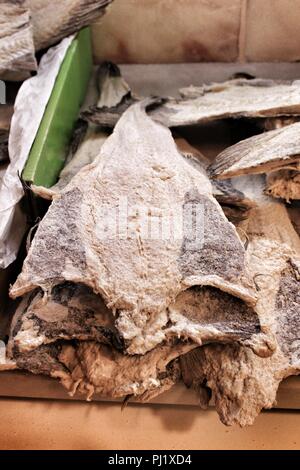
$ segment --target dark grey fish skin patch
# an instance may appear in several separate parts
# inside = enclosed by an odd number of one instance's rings
[[[196,191],[191,191],[186,193],[183,209],[184,239],[182,245],[181,254],[178,260],[179,268],[184,278],[189,276],[204,275],[208,272],[222,277],[229,281],[238,278],[245,268],[244,263],[244,253],[243,248],[236,237],[236,233],[233,227],[228,226],[228,221],[221,216],[213,202],[206,195],[201,195]],[[201,229],[203,233],[196,232],[198,228],[194,215],[192,218],[192,227],[190,221],[193,208],[197,211],[198,214],[203,214],[202,220],[204,225]],[[227,238],[226,243],[227,250],[224,252],[224,235]]]
[[[195,301],[199,295],[199,308],[196,312],[188,305],[180,312],[189,320],[196,323],[194,324],[212,327],[219,331],[230,334],[230,341],[238,340],[239,341],[249,339],[253,335],[261,332],[259,317],[254,309],[248,306],[240,299],[213,287],[207,286],[203,287],[199,286],[195,286],[189,289],[195,293]]]
[[[35,236],[36,245],[29,262],[29,267],[33,267],[37,277],[44,276],[47,272],[47,281],[57,285],[60,282],[62,273],[65,269],[67,263],[71,263],[83,270],[86,269],[86,259],[84,245],[75,221],[78,219],[81,205],[82,193],[78,187],[65,193],[58,199],[53,202],[47,213],[42,223],[42,230],[43,236]],[[53,227],[55,227],[55,237],[53,237]]]

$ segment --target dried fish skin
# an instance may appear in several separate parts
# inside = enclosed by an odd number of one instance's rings
[[[300,115],[300,82],[277,81],[262,79],[245,80],[244,78],[200,87],[191,87],[181,90],[182,99],[167,98],[159,107],[148,111],[152,118],[168,127],[174,127],[192,125],[228,118],[270,118],[269,123],[276,118],[282,125],[282,121],[291,122]],[[82,114],[83,118],[97,125],[113,128],[129,106],[139,99],[129,94],[124,97],[122,102],[111,107],[103,108],[94,106]]]
[[[179,355],[196,347],[192,343],[172,344],[162,344],[144,355],[138,355],[130,356],[122,354],[106,346],[92,342],[85,342],[79,344],[75,352],[77,361],[74,370],[75,372],[73,382],[69,386],[70,391],[74,390],[74,385],[79,393],[88,394],[90,398],[95,392],[104,397],[115,398],[124,398],[129,396],[138,397],[140,401],[148,401],[154,397],[172,387],[180,378],[180,370],[176,360]],[[62,354],[59,359],[63,361]],[[81,376],[78,382],[79,373]]]
[[[290,265],[282,272],[276,298],[276,314],[275,312],[277,349],[271,357],[263,359],[254,354],[250,349],[233,344],[229,345],[209,345],[190,352],[186,357],[182,355],[183,370],[190,370],[189,375],[186,371],[185,380],[189,383],[194,381],[193,370],[190,363],[198,365],[194,384],[198,389],[203,384],[211,389],[215,400],[215,404],[221,420],[224,424],[229,425],[239,424],[241,426],[251,425],[261,410],[272,408],[276,403],[276,394],[281,381],[291,375],[300,375],[300,356],[299,339],[300,331],[299,310],[300,306],[299,273]]]
[[[300,239],[293,228],[284,205],[262,196],[263,182],[261,178],[260,195],[257,200],[258,207],[251,212],[251,217],[241,224],[248,238],[249,243],[247,251],[250,266],[258,288],[258,300],[256,307],[262,330],[271,332],[275,339],[276,348],[272,357],[261,359],[249,349],[237,344],[225,345],[210,344],[198,349],[181,358],[184,379],[188,385],[202,391],[202,386],[208,387],[212,392],[221,421],[227,425],[239,424],[243,426],[252,424],[261,409],[274,407],[278,387],[283,378],[300,373],[299,336],[300,332],[299,311],[300,307],[299,268]],[[255,176],[248,181],[249,187],[255,188]]]
[[[10,354],[25,354],[42,346],[54,343],[61,340],[72,340],[85,341],[92,340],[107,344],[112,344],[122,350],[122,343],[114,324],[115,320],[113,314],[105,305],[102,299],[85,286],[80,284],[64,283],[53,288],[49,298],[45,299],[41,290],[34,291],[23,298],[12,320],[9,344]]]
[[[59,42],[63,38],[72,34],[89,25],[104,14],[108,5],[113,1],[111,0],[69,0],[65,3],[58,0],[52,0],[50,3],[43,0],[29,0],[29,5],[33,30],[34,43],[36,50],[44,49]]]
[[[110,129],[114,128],[117,123],[124,112],[132,105],[138,102],[138,99],[134,98],[130,96],[125,96],[120,103],[114,106],[108,107],[103,107],[99,108],[97,105],[91,106],[88,110],[81,112],[81,117],[88,122],[104,128],[108,128]]]
[[[25,0],[15,0],[13,1],[1,0],[0,7],[0,77],[7,79],[13,77],[8,77],[8,74],[18,73],[21,76],[37,69],[37,64],[35,59],[35,55],[29,11]]]
[[[189,289],[181,293],[176,299],[175,303],[170,305],[168,309],[169,317],[169,326],[167,333],[169,337],[173,336],[184,339],[188,339],[200,345],[213,342],[218,343],[238,343],[251,348],[256,354],[262,357],[269,357],[273,352],[273,345],[269,335],[262,332],[258,315],[254,309],[235,297],[212,287],[201,287],[197,286]]]
[[[164,326],[168,323],[167,308],[176,298],[179,293],[195,285],[209,285],[230,293],[253,305],[256,300],[256,295],[247,273],[244,248],[233,225],[228,222],[222,210],[212,195],[212,190],[208,178],[188,164],[177,149],[170,131],[147,116],[144,109],[148,102],[133,106],[122,116],[113,133],[105,142],[97,159],[93,164],[82,169],[54,201],[38,228],[21,273],[10,293],[13,298],[40,287],[46,292],[50,292],[54,286],[65,281],[82,282],[103,297],[108,307],[118,314],[116,326],[123,337],[129,354],[143,354],[165,340]],[[183,221],[190,215],[190,205],[195,205],[202,211],[205,223],[197,226],[195,244],[186,228],[177,236],[152,237],[152,233],[143,232],[144,220],[143,211],[136,209],[146,207],[152,223],[156,218],[181,213]],[[126,236],[102,233],[102,229],[115,217],[115,208],[124,197],[129,203],[129,215]],[[108,220],[102,210],[103,205],[108,208]]]
[[[81,118],[92,124],[96,125],[103,128],[113,128],[116,124],[123,113],[133,104],[139,101],[137,98],[133,97],[129,86],[122,76],[119,67],[114,63],[106,61],[99,66],[96,76],[96,83],[99,95],[99,98],[97,104],[92,106],[87,110],[81,113]]]
[[[107,61],[102,63],[99,67],[97,71],[97,87],[99,94],[99,98],[97,104],[98,108],[108,107],[108,108],[117,106],[125,97],[131,97],[131,91],[129,86],[122,76],[119,68],[116,64]]]
[[[181,90],[181,94],[185,97],[181,100],[169,100],[161,107],[152,112],[152,117],[170,127],[195,124],[215,120],[227,118],[237,118],[244,117],[253,118],[279,116],[279,115],[292,116],[300,114],[300,81],[288,82],[277,82],[270,80],[255,79],[251,80],[239,79],[197,88],[195,87],[185,90]]]
[[[300,140],[299,135],[300,127],[300,123],[293,124],[246,139],[226,149],[218,155],[216,159],[208,169],[209,177],[220,179],[224,179],[239,176],[245,174],[256,174],[265,173],[299,162],[300,148]]]
[[[265,192],[275,198],[279,198],[283,199],[287,202],[290,202],[292,200],[300,200],[300,172],[297,168],[300,168],[299,164],[295,165],[293,170],[293,164],[287,168],[283,168],[279,170],[271,172],[267,175],[266,182],[266,187]]]

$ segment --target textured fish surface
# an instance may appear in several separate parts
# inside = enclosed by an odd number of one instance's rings
[[[300,240],[289,219],[285,206],[262,195],[263,184],[259,184],[260,195],[257,200],[257,208],[252,211],[249,219],[241,224],[249,240],[247,251],[250,265],[258,288],[258,301],[256,307],[262,327],[274,335],[276,347],[272,357],[262,359],[252,353],[249,349],[236,345],[208,345],[191,352],[181,358],[184,382],[189,386],[193,386],[200,391],[201,400],[210,393],[204,394],[202,388],[209,388],[212,392],[218,412],[223,423],[228,425],[237,424],[242,426],[252,424],[261,409],[274,407],[278,387],[281,381],[288,376],[300,373],[300,349],[299,344],[300,330],[299,313],[300,309],[299,268]],[[253,188],[257,187],[254,180],[260,177],[245,178]]]
[[[9,79],[16,78],[20,79],[28,77],[30,71],[36,70],[37,66],[35,58],[35,53],[31,26],[30,21],[30,14],[26,0],[0,0],[0,78]]]
[[[300,127],[300,123],[295,123],[284,127],[257,135],[241,141],[234,145],[229,147],[219,154],[208,170],[210,176],[217,179],[224,179],[245,174],[253,174],[266,173],[300,162],[300,139],[299,135]]]
[[[255,290],[247,272],[244,247],[234,227],[226,218],[221,208],[213,196],[211,185],[206,175],[193,168],[179,152],[169,130],[151,119],[145,112],[146,101],[132,106],[122,117],[111,136],[105,141],[97,158],[94,163],[82,169],[53,201],[34,238],[22,271],[11,290],[11,297],[20,296],[38,287],[49,293],[55,285],[68,281],[83,283],[102,296],[105,302],[117,315],[116,326],[126,342],[127,351],[132,354],[143,354],[164,341],[168,322],[167,307],[172,304],[180,293],[193,286],[210,286],[228,293],[253,306],[256,300]],[[160,231],[159,219],[164,221],[164,232]]]
[[[43,49],[60,41],[61,39],[74,33],[98,19],[105,13],[106,8],[113,0],[66,0],[68,1],[53,0],[50,2],[43,0],[29,0],[29,4],[31,15],[31,19],[33,27],[33,35],[36,50]]]

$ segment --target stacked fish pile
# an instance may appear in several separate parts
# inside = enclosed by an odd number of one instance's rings
[[[183,90],[181,99],[140,98],[132,95],[116,66],[106,64],[100,69],[101,93],[99,103],[81,116],[90,123],[84,126],[83,139],[77,145],[57,184],[52,188],[32,187],[36,194],[52,200],[49,210],[39,225],[20,274],[10,291],[11,298],[20,298],[11,326],[7,351],[7,366],[57,378],[71,394],[82,393],[90,400],[95,392],[107,397],[147,401],[180,381],[197,390],[201,407],[207,407],[212,396],[221,419],[226,424],[250,425],[261,409],[273,407],[279,383],[286,377],[300,372],[300,238],[291,221],[285,201],[300,199],[298,121],[300,113],[300,83],[277,83],[266,80],[234,80],[221,84]],[[268,130],[227,148],[211,163],[198,151],[169,129],[185,125],[198,125],[201,140],[201,123],[229,117],[257,120],[261,129],[282,126],[278,129]]]

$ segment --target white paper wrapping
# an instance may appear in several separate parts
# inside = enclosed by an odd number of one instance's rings
[[[62,62],[74,36],[70,36],[61,41],[59,45],[48,50],[41,60],[38,70],[37,75],[25,81],[22,85],[16,98],[9,139],[9,149],[10,163],[0,184],[0,268],[5,268],[15,260],[21,240],[26,228],[26,220],[18,205],[24,193],[20,177],[36,135]]]

